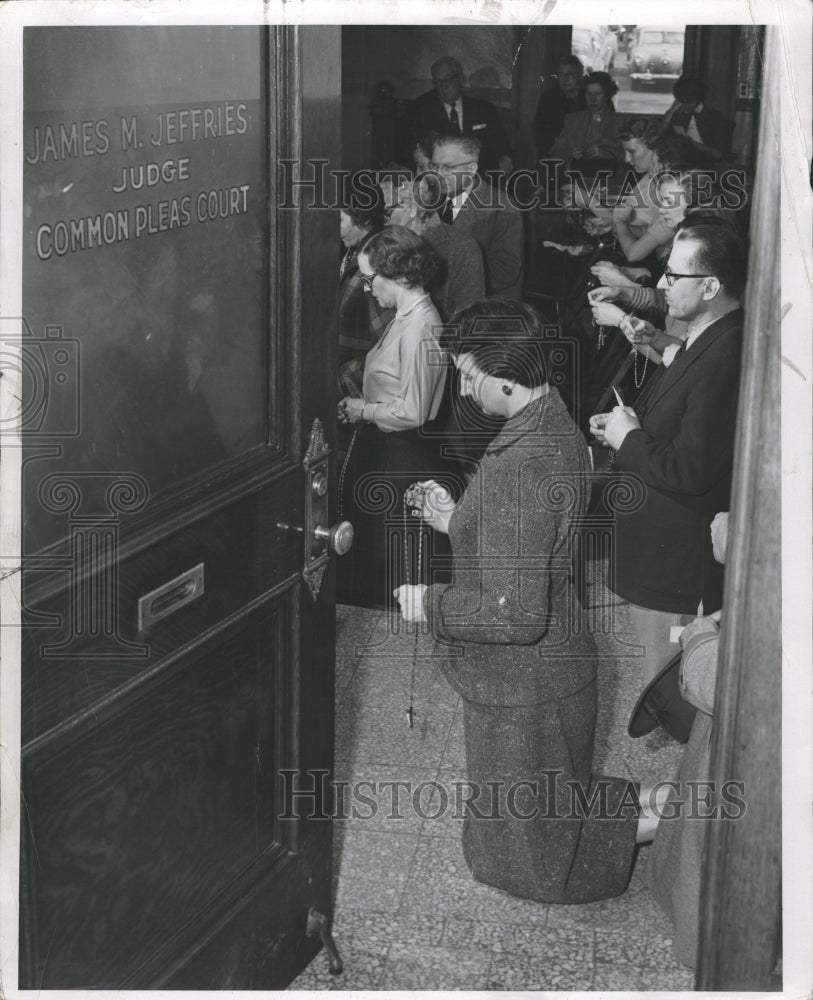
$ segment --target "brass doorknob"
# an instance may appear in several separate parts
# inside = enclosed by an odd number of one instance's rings
[[[330,550],[339,556],[346,554],[352,546],[354,531],[352,524],[348,521],[344,521],[330,528],[319,525],[315,528],[314,534],[317,539],[326,541]]]

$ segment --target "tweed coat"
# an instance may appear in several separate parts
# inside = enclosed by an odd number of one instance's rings
[[[571,420],[556,389],[552,389],[507,421],[487,448],[475,474],[450,519],[449,534],[454,555],[454,583],[429,587],[424,603],[437,641],[463,650],[448,649],[443,668],[449,682],[468,700],[489,705],[528,705],[575,692],[595,678],[595,644],[582,628],[570,584],[572,527],[585,510],[589,491],[589,457],[584,439]]]
[[[522,215],[503,192],[476,176],[470,193],[454,220],[453,228],[466,230],[476,239],[483,253],[487,295],[519,300],[522,294],[524,263],[524,243]]]
[[[470,801],[463,825],[463,854],[475,880],[539,902],[572,903],[602,899],[624,892],[632,868],[637,824],[637,793],[631,782],[591,774],[597,701],[595,644],[583,627],[570,583],[571,529],[585,509],[589,490],[587,447],[554,388],[509,419],[486,450],[478,470],[450,519],[449,534],[453,551],[453,583],[429,587],[424,602],[448,682],[463,695],[463,722]],[[599,801],[599,811],[573,809],[576,790],[588,801]]]
[[[444,268],[439,285],[431,289],[433,302],[443,320],[447,322],[454,313],[484,297],[485,293],[484,267],[480,246],[468,232],[439,221],[437,225],[429,225],[420,236],[432,246],[441,258]]]
[[[743,313],[737,308],[706,328],[687,350],[680,352],[666,370],[659,371],[638,413],[642,428],[628,432],[615,458],[615,472],[625,477],[633,498],[627,507],[616,509],[615,547],[609,565],[609,586],[619,597],[645,608],[677,614],[696,614],[701,599],[706,615],[718,610],[722,602],[723,568],[713,557],[709,525],[717,512],[729,509],[739,386]]]

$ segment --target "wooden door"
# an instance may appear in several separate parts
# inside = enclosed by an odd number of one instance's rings
[[[327,518],[323,479],[335,472],[320,428],[333,429],[329,327],[337,229],[335,211],[323,210],[280,206],[278,160],[338,159],[339,29],[235,27],[31,27],[24,33],[24,204],[22,373],[23,507],[22,771],[19,983],[22,988],[277,988],[285,986],[320,946],[305,934],[309,907],[331,916],[331,823],[287,818],[282,771],[331,771],[333,746],[333,577],[326,543],[312,534]]]

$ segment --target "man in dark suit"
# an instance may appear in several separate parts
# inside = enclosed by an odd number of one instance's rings
[[[587,109],[582,88],[584,73],[580,60],[574,55],[565,55],[559,65],[555,85],[544,90],[540,95],[533,123],[533,131],[538,159],[549,157],[552,144],[561,132],[567,114]]]
[[[743,315],[740,306],[746,279],[747,251],[739,232],[721,218],[688,219],[679,227],[661,283],[671,315],[688,323],[686,340],[657,375],[636,405],[590,418],[595,437],[616,451],[615,470],[639,480],[639,501],[616,511],[615,551],[610,562],[609,587],[630,604],[633,627],[645,649],[644,682],[651,680],[678,649],[670,640],[671,627],[688,624],[692,616],[716,612],[722,603],[723,569],[714,558],[709,527],[716,513],[729,509],[739,383]]]
[[[702,80],[680,77],[673,86],[674,102],[664,115],[660,126],[661,134],[670,131],[685,136],[697,150],[712,160],[724,159],[729,156],[734,126],[722,113],[706,104],[707,85]]]
[[[483,173],[499,171],[507,175],[513,171],[512,150],[497,110],[489,101],[463,95],[463,71],[457,60],[444,56],[432,65],[433,89],[414,100],[405,120],[409,155],[405,162],[412,162],[411,151],[420,139],[432,133],[455,136],[476,137],[481,146],[480,169]]]
[[[478,140],[472,137],[438,136],[433,147],[432,166],[442,179],[446,201],[439,212],[441,220],[459,229],[467,229],[480,246],[484,259],[487,295],[516,299],[521,298],[523,278],[523,227],[521,213],[498,188],[487,183],[478,173],[478,161],[481,154]]]

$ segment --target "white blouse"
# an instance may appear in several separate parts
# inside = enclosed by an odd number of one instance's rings
[[[447,366],[445,353],[439,347],[436,335],[443,323],[428,295],[402,314],[397,313],[378,342],[367,354],[364,367],[363,392],[365,403],[374,405],[365,408],[366,414],[384,432],[402,431],[417,428],[436,416],[442,398]]]

